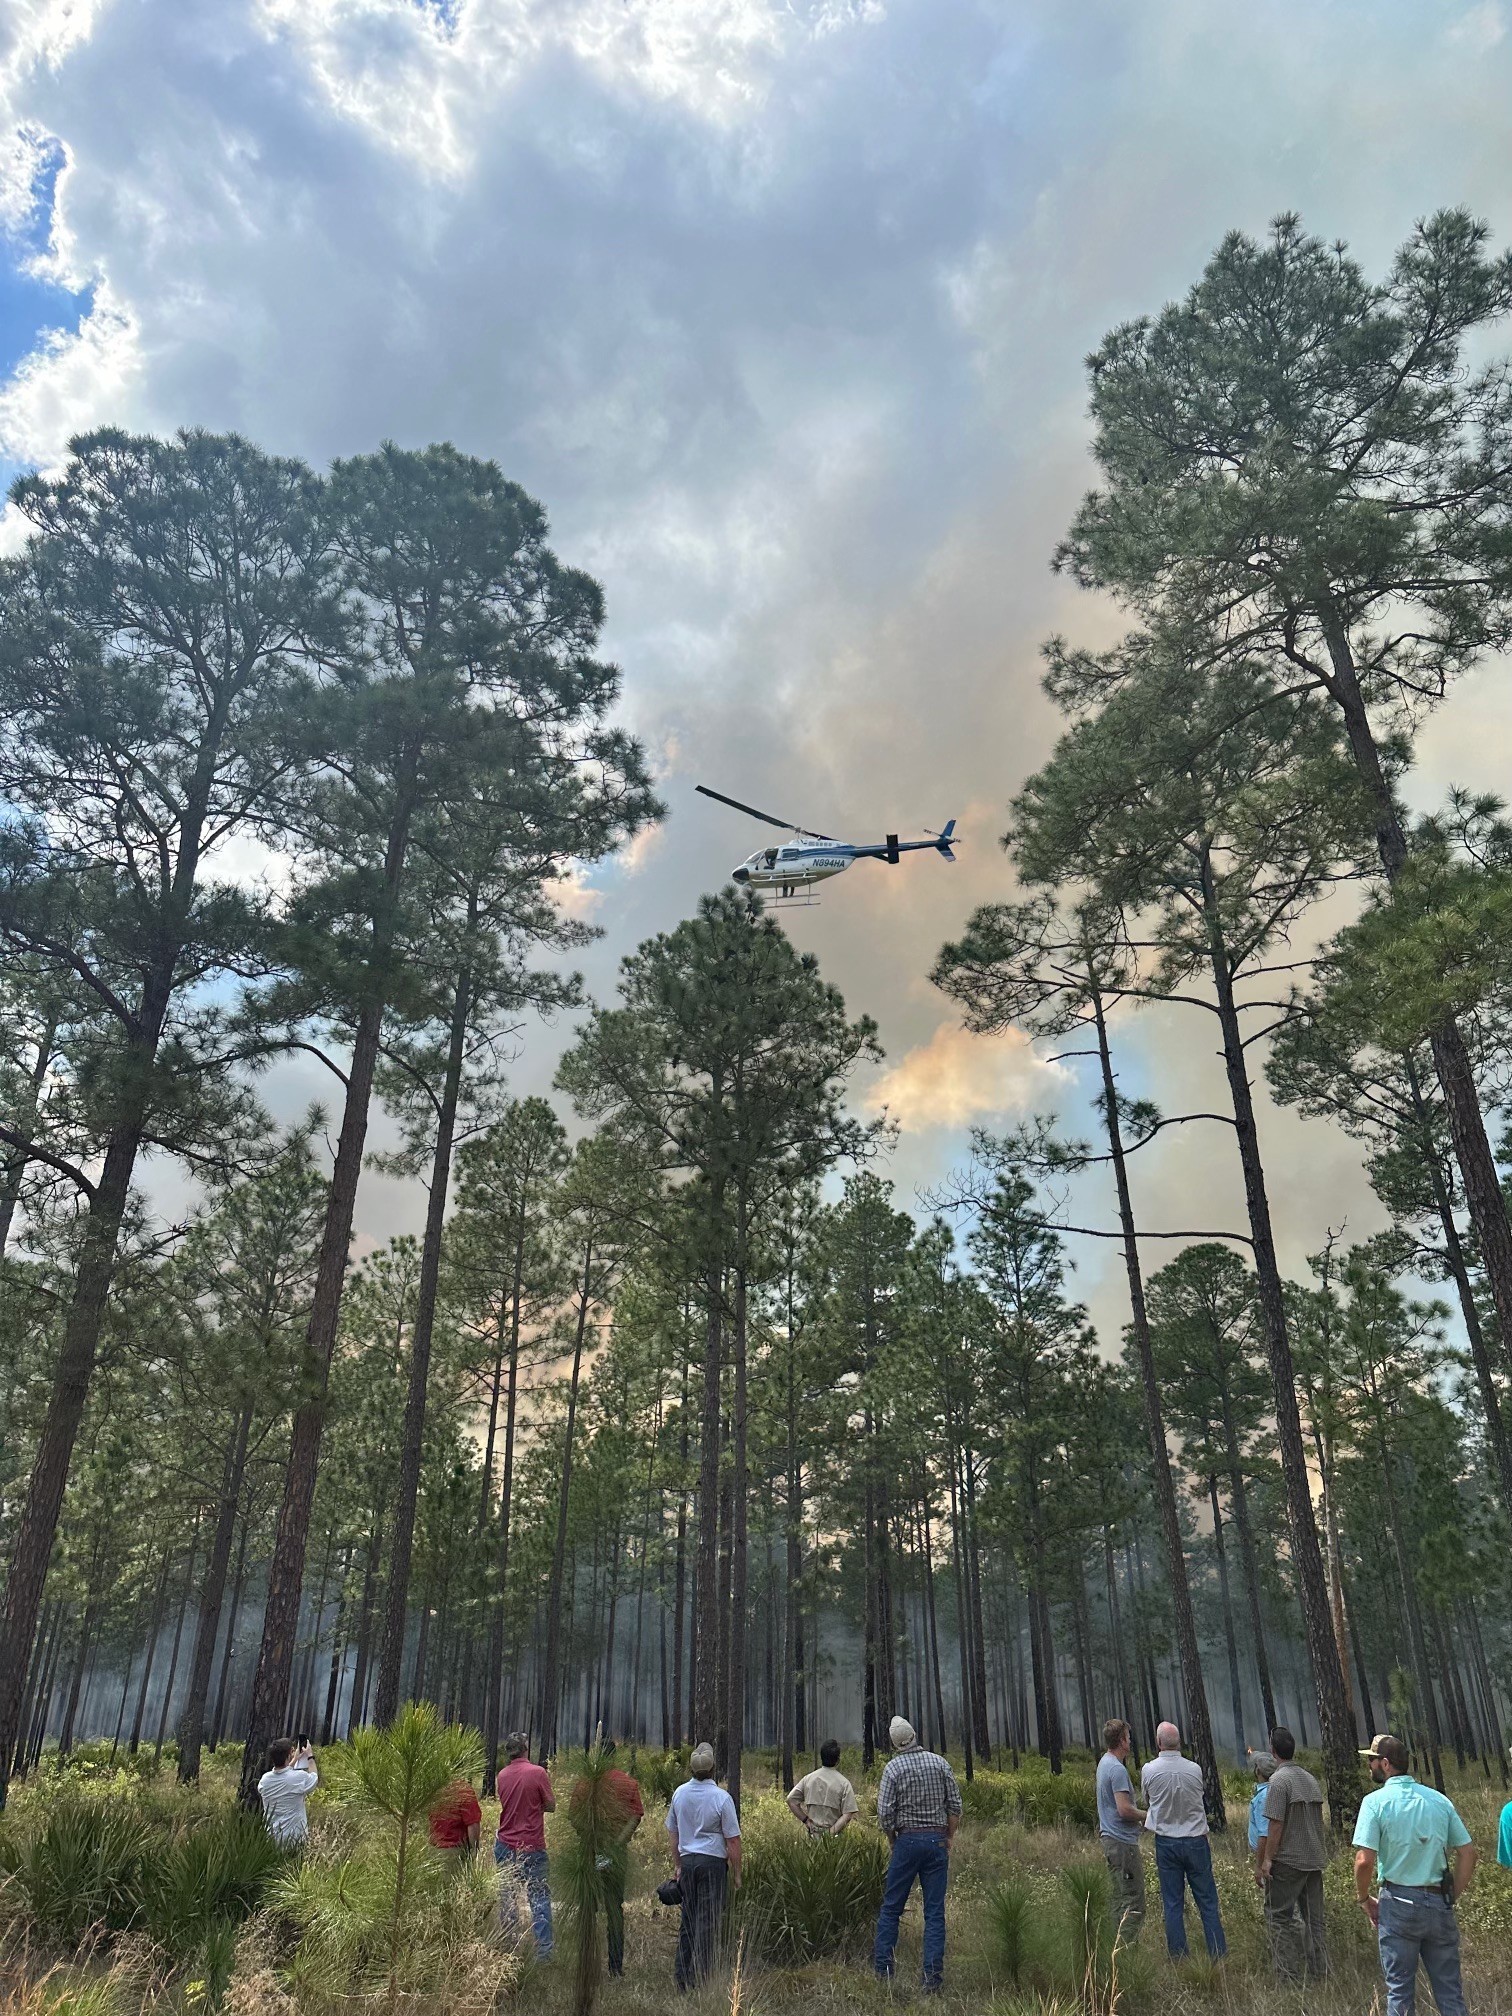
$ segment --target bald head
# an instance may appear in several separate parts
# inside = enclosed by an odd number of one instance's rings
[[[1156,1743],[1159,1751],[1179,1751],[1182,1743],[1181,1733],[1174,1723],[1166,1721],[1159,1724],[1156,1731]]]

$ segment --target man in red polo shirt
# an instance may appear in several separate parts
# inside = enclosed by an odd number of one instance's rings
[[[624,1930],[623,1911],[628,1844],[644,1817],[643,1800],[635,1778],[611,1766],[598,1781],[597,1813],[590,1814],[591,1780],[578,1778],[569,1805],[569,1819],[581,1836],[595,1821],[598,1849],[596,1864],[606,1921],[608,1969],[611,1976],[620,1977],[624,1971]],[[612,1739],[601,1745],[601,1756],[607,1760],[616,1753]]]
[[[458,1779],[441,1792],[428,1817],[431,1845],[443,1851],[462,1850],[469,1854],[476,1849],[480,1836],[482,1813],[480,1803],[469,1781]]]
[[[555,1810],[555,1799],[548,1772],[529,1760],[526,1734],[516,1731],[506,1736],[505,1749],[509,1760],[496,1777],[500,1805],[500,1822],[494,1853],[504,1877],[501,1893],[501,1921],[508,1928],[516,1922],[515,1886],[522,1883],[528,1901],[537,1956],[545,1962],[553,1955],[553,1930],[544,1816]]]

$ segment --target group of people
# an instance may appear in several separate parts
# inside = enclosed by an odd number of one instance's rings
[[[1374,1788],[1360,1804],[1353,1835],[1356,1900],[1377,1932],[1379,1956],[1387,1991],[1387,2016],[1414,2016],[1418,1970],[1426,1972],[1439,2016],[1466,2016],[1454,1906],[1472,1880],[1477,1850],[1450,1799],[1414,1779],[1407,1744],[1383,1733],[1363,1753]],[[1185,1899],[1190,1889],[1209,1955],[1218,1960],[1228,1950],[1213,1873],[1201,1768],[1183,1755],[1180,1731],[1168,1721],[1157,1728],[1157,1753],[1140,1771],[1141,1808],[1127,1766],[1132,1737],[1126,1721],[1107,1721],[1096,1781],[1099,1830],[1112,1882],[1119,1937],[1137,1938],[1146,1910],[1141,1837],[1152,1833],[1168,1954],[1186,1957]],[[1317,1981],[1329,1973],[1322,1876],[1328,1860],[1323,1791],[1315,1776],[1296,1761],[1296,1740],[1288,1728],[1270,1731],[1270,1749],[1253,1757],[1257,1787],[1249,1809],[1248,1840],[1277,1975],[1288,1982]],[[1497,1859],[1512,1868],[1512,1806],[1502,1813]]]
[[[1439,2016],[1466,2016],[1454,1906],[1473,1878],[1477,1849],[1452,1802],[1411,1775],[1408,1746],[1394,1735],[1377,1735],[1363,1755],[1374,1787],[1360,1805],[1353,1836],[1356,1899],[1376,1930],[1390,2016],[1414,2016],[1417,1972],[1426,1971]],[[1185,1897],[1190,1890],[1209,1955],[1218,1960],[1228,1951],[1213,1870],[1202,1770],[1185,1756],[1178,1726],[1161,1722],[1136,1793],[1127,1762],[1133,1744],[1127,1721],[1107,1721],[1095,1783],[1099,1833],[1110,1876],[1118,1937],[1137,1938],[1147,1909],[1142,1837],[1152,1834],[1168,1954],[1186,1957]],[[1322,1893],[1327,1854],[1323,1791],[1314,1775],[1297,1762],[1294,1734],[1279,1726],[1253,1761],[1257,1785],[1249,1810],[1248,1839],[1277,1974],[1286,1981],[1321,1980],[1330,1969]],[[960,1789],[948,1760],[923,1746],[911,1724],[899,1715],[889,1725],[892,1754],[880,1778],[876,1815],[891,1848],[873,1946],[874,1972],[892,1979],[901,1916],[916,1883],[924,1905],[923,1987],[936,1991],[943,1983],[949,1854],[963,1813]],[[695,1986],[714,1966],[727,1899],[741,1885],[741,1828],[734,1800],[716,1781],[713,1746],[700,1742],[690,1754],[690,1776],[671,1796],[665,1823],[673,1874],[657,1895],[682,1910],[674,1974],[679,1991]],[[552,1957],[553,1929],[545,1819],[557,1807],[550,1774],[530,1759],[527,1735],[512,1731],[496,1785],[501,1810],[493,1854],[505,1878],[500,1907],[510,1921],[523,1894],[538,1957]],[[593,1780],[577,1780],[568,1818],[585,1830],[590,1797],[596,1800],[595,1842],[611,1975],[623,1973],[625,1852],[645,1813],[635,1777],[610,1764]],[[308,1836],[307,1799],[319,1781],[311,1745],[301,1736],[275,1741],[258,1788],[269,1831],[282,1846],[298,1848]],[[814,1839],[838,1837],[860,1813],[855,1787],[839,1770],[840,1745],[827,1741],[818,1767],[792,1787],[787,1808]],[[468,1852],[479,1844],[483,1810],[471,1785],[458,1781],[437,1803],[430,1816],[431,1841],[442,1852]],[[1512,1869],[1511,1801],[1501,1815],[1497,1860]]]
[[[916,1883],[920,1889],[924,1912],[923,1985],[927,1991],[942,1987],[945,1946],[945,1903],[950,1848],[963,1813],[960,1790],[948,1760],[921,1745],[913,1726],[900,1716],[892,1719],[888,1736],[893,1753],[883,1771],[877,1798],[877,1818],[892,1847],[873,1945],[873,1966],[880,1979],[892,1979],[901,1916]],[[739,1818],[730,1795],[714,1782],[715,1752],[707,1743],[697,1746],[690,1757],[691,1778],[673,1792],[666,1823],[675,1877],[663,1892],[682,1909],[674,1979],[680,1992],[694,1986],[714,1965],[728,1887],[741,1887],[741,1842]],[[830,1739],[820,1747],[820,1766],[795,1784],[787,1796],[788,1809],[815,1840],[841,1835],[860,1813],[854,1784],[839,1771],[840,1744]]]

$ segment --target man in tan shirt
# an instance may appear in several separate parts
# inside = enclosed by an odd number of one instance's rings
[[[813,1835],[838,1834],[850,1824],[859,1809],[853,1785],[837,1768],[840,1752],[840,1744],[831,1738],[823,1744],[820,1751],[821,1767],[800,1780],[788,1795],[787,1804],[798,1820]]]

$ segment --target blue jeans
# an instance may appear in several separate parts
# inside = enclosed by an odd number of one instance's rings
[[[548,1857],[544,1850],[517,1850],[496,1839],[494,1850],[495,1861],[504,1872],[505,1879],[501,1887],[500,1916],[502,1925],[508,1930],[518,1922],[515,1884],[523,1885],[530,1912],[533,1937],[538,1959],[549,1960],[553,1952],[552,1910],[548,1876]]]
[[[1227,1953],[1212,1868],[1210,1843],[1207,1836],[1183,1837],[1156,1834],[1155,1858],[1161,1896],[1168,1953],[1172,1958],[1186,1957],[1188,1948],[1184,1919],[1185,1888],[1189,1886],[1200,1917],[1209,1956],[1220,1958]]]
[[[1414,2016],[1418,1965],[1425,1969],[1439,2016],[1467,2016],[1461,1978],[1459,1933],[1453,1909],[1438,1891],[1401,1890],[1387,1884],[1381,1887],[1378,1902],[1378,1946],[1387,1989],[1387,2016]]]
[[[874,1970],[880,1977],[891,1978],[901,1915],[917,1879],[924,1909],[923,1986],[934,1990],[942,1985],[945,1944],[945,1901],[949,1862],[946,1833],[932,1830],[903,1833],[893,1845],[875,1937]]]

